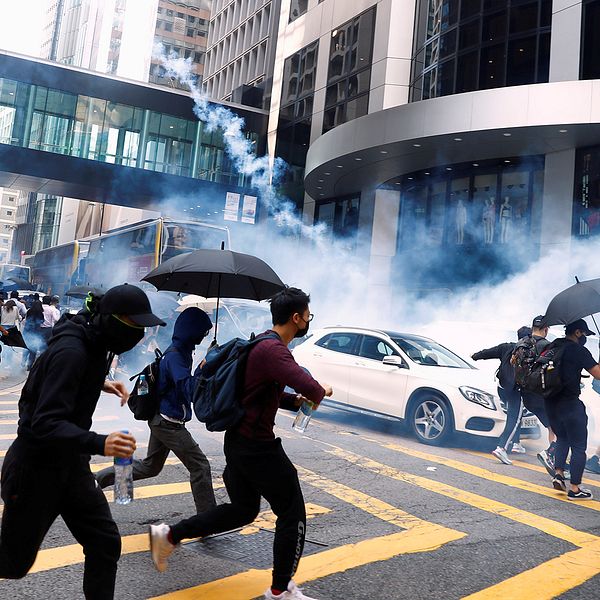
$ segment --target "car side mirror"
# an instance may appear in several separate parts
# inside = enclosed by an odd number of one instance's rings
[[[389,366],[395,366],[399,368],[408,368],[408,367],[401,357],[396,355],[391,355],[383,358],[382,363]]]

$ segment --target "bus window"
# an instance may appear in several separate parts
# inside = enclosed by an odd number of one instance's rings
[[[162,261],[186,252],[190,252],[199,249],[219,249],[222,242],[225,242],[225,248],[229,247],[228,233],[227,229],[208,225],[200,223],[170,222],[166,222],[163,227],[162,254]]]

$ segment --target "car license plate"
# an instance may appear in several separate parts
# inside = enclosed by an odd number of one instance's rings
[[[533,416],[531,417],[524,417],[522,420],[522,424],[520,425],[524,428],[534,428],[538,425],[538,421],[537,417]]]

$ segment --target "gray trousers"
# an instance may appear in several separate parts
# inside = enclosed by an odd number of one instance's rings
[[[216,504],[212,483],[212,478],[210,465],[206,457],[184,425],[168,421],[157,414],[149,423],[151,433],[146,457],[142,460],[134,459],[133,464],[133,480],[139,480],[157,476],[163,468],[170,451],[174,453],[189,471],[191,488],[197,512],[203,512],[213,508]],[[96,478],[99,484],[103,488],[114,484],[114,467],[109,467],[97,473]]]

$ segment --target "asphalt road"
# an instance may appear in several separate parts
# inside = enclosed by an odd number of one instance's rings
[[[322,409],[302,437],[291,431],[292,413],[280,412],[276,429],[300,474],[308,510],[307,547],[296,578],[309,595],[321,600],[386,598],[495,600],[500,599],[600,599],[600,501],[573,503],[551,488],[547,474],[536,462],[535,455],[542,442],[525,440],[528,454],[516,458],[514,466],[501,465],[494,457],[467,447],[433,448],[419,444],[394,424],[361,418],[361,423],[330,409]],[[243,530],[182,545],[171,557],[169,570],[163,575],[155,571],[150,560],[146,535],[148,523],[173,522],[194,512],[186,469],[172,456],[158,478],[137,482],[132,505],[111,507],[123,537],[123,554],[119,567],[116,598],[141,599],[148,598],[222,600],[247,600],[261,596],[269,584],[274,520],[266,504],[257,523]],[[81,599],[83,555],[60,519],[51,529],[31,573],[21,581],[0,581],[0,599]],[[113,397],[102,396],[93,429],[102,433],[128,427],[138,438],[138,455],[143,456],[149,433],[144,423],[135,422]],[[0,383],[0,456],[4,456],[17,427],[18,377]],[[219,502],[227,500],[220,477],[223,467],[222,434],[210,434],[197,422],[189,426],[211,462]],[[600,477],[591,475],[586,481],[600,499]],[[108,459],[94,456],[94,470]]]

